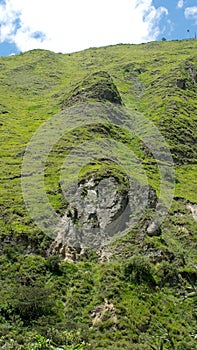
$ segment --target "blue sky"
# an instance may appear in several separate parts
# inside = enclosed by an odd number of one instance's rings
[[[95,47],[121,43],[140,43],[155,40],[161,40],[162,36],[169,40],[177,40],[194,38],[197,33],[197,0],[54,0],[0,0],[0,54],[5,56],[38,48],[59,52],[67,53],[82,50],[91,47]]]
[[[197,0],[185,0],[181,1],[171,0],[156,0],[152,2],[156,7],[161,5],[166,7],[169,13],[167,17],[162,19],[160,23],[161,28],[165,28],[164,32],[159,34],[158,39],[165,37],[169,40],[174,40],[179,39],[177,40],[185,39],[194,38],[197,33]],[[167,22],[170,21],[170,23]],[[189,30],[189,32],[186,31]]]

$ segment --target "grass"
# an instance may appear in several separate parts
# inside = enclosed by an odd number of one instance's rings
[[[1,212],[0,241],[1,286],[0,291],[0,346],[10,350],[47,348],[52,349],[60,347],[64,349],[166,349],[196,349],[196,279],[196,238],[197,226],[186,204],[197,204],[196,161],[196,100],[197,84],[195,80],[197,61],[195,54],[197,40],[186,41],[154,42],[138,45],[121,45],[90,49],[68,55],[58,54],[42,50],[35,50],[9,57],[0,57],[0,87],[1,166],[2,170],[0,208]],[[60,190],[60,182],[64,178],[68,187],[77,173],[76,181],[83,181],[93,177],[115,176],[119,183],[119,190],[123,192],[128,190],[128,172],[134,163],[137,170],[131,175],[143,184],[147,181],[159,196],[161,176],[158,165],[168,165],[162,157],[157,165],[152,149],[139,136],[150,137],[152,130],[150,125],[154,125],[163,136],[172,154],[176,174],[174,199],[167,215],[161,226],[161,236],[151,237],[146,235],[147,220],[152,217],[154,209],[148,208],[137,224],[130,228],[125,236],[98,251],[86,250],[79,260],[71,264],[61,261],[59,256],[51,257],[46,254],[51,241],[36,225],[25,206],[21,184],[21,171],[26,147],[39,128],[42,132],[37,142],[42,146],[47,139],[52,145],[43,164],[44,180],[44,189],[55,212],[62,216],[69,203]],[[112,108],[108,99],[103,104],[103,89],[121,103],[122,107],[116,105]],[[54,139],[47,136],[45,124],[59,132],[53,133]],[[126,126],[124,107],[130,112],[130,130]],[[151,142],[160,153],[160,143],[156,133]],[[39,164],[39,157],[27,170],[33,172]],[[177,82],[180,78],[185,81],[185,89],[178,87]],[[36,205],[36,215],[43,215],[42,206]],[[38,198],[39,192],[32,191],[32,198]],[[94,159],[87,158],[91,148]],[[28,310],[34,310],[30,320]],[[86,110],[80,107],[86,102]],[[78,170],[74,164],[81,165]],[[144,266],[149,266],[148,273]]]

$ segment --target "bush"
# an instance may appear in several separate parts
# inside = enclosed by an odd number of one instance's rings
[[[13,304],[15,311],[20,317],[24,324],[30,324],[34,320],[44,315],[49,315],[54,312],[55,302],[54,298],[52,296],[52,291],[48,288],[47,288],[42,284],[38,283],[33,286],[20,286],[15,290]]]
[[[146,282],[151,283],[153,286],[155,283],[152,274],[152,268],[148,258],[143,256],[137,255],[133,255],[124,265],[124,275],[127,281],[133,282],[139,284]]]
[[[170,263],[167,261],[163,261],[160,265],[158,270],[157,273],[157,277],[159,286],[162,287],[165,285],[172,286],[170,287],[177,286],[178,286],[180,281],[180,278],[178,269],[175,264],[171,263]]]
[[[62,273],[60,266],[61,260],[59,255],[54,255],[56,256],[49,256],[47,259],[47,267],[50,272],[54,274],[59,276],[63,274]]]

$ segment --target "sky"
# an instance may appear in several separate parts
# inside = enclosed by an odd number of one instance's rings
[[[0,56],[6,56],[38,48],[50,50],[56,52],[69,53],[78,51],[92,47],[97,47],[117,44],[122,43],[134,44],[164,39],[171,40],[191,39],[197,37],[197,0],[0,0]]]

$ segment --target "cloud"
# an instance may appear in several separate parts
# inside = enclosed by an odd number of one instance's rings
[[[177,8],[181,9],[182,7],[183,9],[184,4],[184,0],[179,0],[177,4]]]
[[[187,20],[188,19],[195,19],[197,22],[197,6],[193,6],[195,7],[188,7],[186,8],[184,13]]]
[[[163,16],[168,14],[167,8],[161,6],[157,8],[152,4],[153,0],[82,0],[50,0],[6,0],[0,6],[0,20],[1,24],[0,33],[0,42],[7,41],[14,43],[20,51],[25,51],[36,48],[48,49],[57,52],[71,52],[81,50],[90,47],[121,43],[137,43],[156,40],[161,31],[160,26],[160,22]]]

